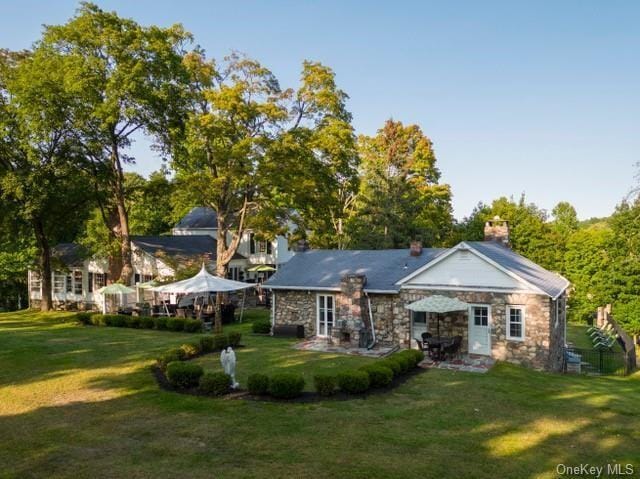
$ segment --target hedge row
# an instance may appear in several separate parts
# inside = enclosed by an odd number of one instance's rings
[[[185,332],[194,333],[202,331],[202,322],[195,319],[163,317],[147,317],[111,314],[101,314],[97,313],[81,312],[76,315],[78,321],[85,325],[120,327],[125,327],[141,329],[147,329],[164,330],[178,332]]]
[[[392,382],[394,377],[404,374],[417,367],[418,363],[424,359],[423,353],[416,350],[403,350],[386,358],[364,366],[358,369],[346,369],[335,374],[322,373],[314,375],[314,386],[317,393],[322,396],[330,396],[339,390],[348,394],[361,394],[373,388],[381,388],[388,387]],[[302,374],[292,373],[277,373],[271,376],[261,373],[254,373],[248,377],[248,391],[254,395],[270,395],[276,398],[289,399],[301,396],[305,383]]]
[[[388,387],[392,382],[394,378],[406,373],[415,368],[424,358],[423,353],[417,350],[406,350],[392,354],[386,358],[364,366],[355,370],[348,369],[339,372],[335,375],[325,374],[318,374],[314,376],[314,384],[316,392],[322,396],[331,396],[338,390],[350,394],[361,394],[370,389]]]
[[[259,373],[255,373],[249,376],[248,381],[248,389],[251,394],[258,395],[265,395],[267,394],[279,399],[291,399],[301,395],[305,385],[304,377],[300,373],[284,372],[274,374],[270,377],[265,374]]]

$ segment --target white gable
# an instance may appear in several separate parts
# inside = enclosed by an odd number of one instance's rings
[[[412,278],[403,285],[404,287],[419,286],[441,286],[454,287],[489,288],[527,290],[531,289],[529,286],[506,273],[468,250],[457,250],[448,256]]]

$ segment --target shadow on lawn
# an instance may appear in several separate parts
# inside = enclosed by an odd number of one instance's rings
[[[155,352],[180,343],[185,338],[155,331],[149,338],[114,328],[86,329],[65,326],[59,336],[49,327],[38,333],[11,330],[13,338],[1,337],[0,344],[18,347],[20,354],[6,356],[11,384],[23,384],[98,369],[80,385],[92,394],[86,398],[71,388],[64,404],[59,403],[60,391],[50,393],[49,404],[23,413],[0,415],[0,474],[9,477],[41,476],[158,477],[266,477],[428,477],[523,478],[556,477],[555,465],[633,463],[638,471],[640,456],[637,449],[640,427],[636,406],[640,403],[639,378],[587,378],[538,373],[501,363],[486,375],[436,370],[417,376],[390,393],[347,402],[328,401],[310,404],[284,404],[220,400],[180,395],[159,390],[147,366]],[[21,356],[40,343],[44,346],[31,352],[37,359]],[[28,359],[38,371],[28,372]]]

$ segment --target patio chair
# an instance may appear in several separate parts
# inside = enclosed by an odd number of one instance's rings
[[[456,336],[454,336],[453,341],[448,345],[443,348],[443,355],[446,357],[452,357],[456,356],[457,358],[462,342],[463,338],[460,334]]]
[[[423,352],[424,354],[425,350],[424,344],[422,340],[418,338],[414,338],[417,343],[419,350]]]

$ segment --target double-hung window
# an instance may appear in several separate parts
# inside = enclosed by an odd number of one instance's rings
[[[77,295],[82,295],[83,291],[83,271],[79,270],[75,270],[74,273],[74,293]]]
[[[523,341],[525,337],[525,308],[522,306],[507,306],[507,316],[506,335],[508,340]]]

